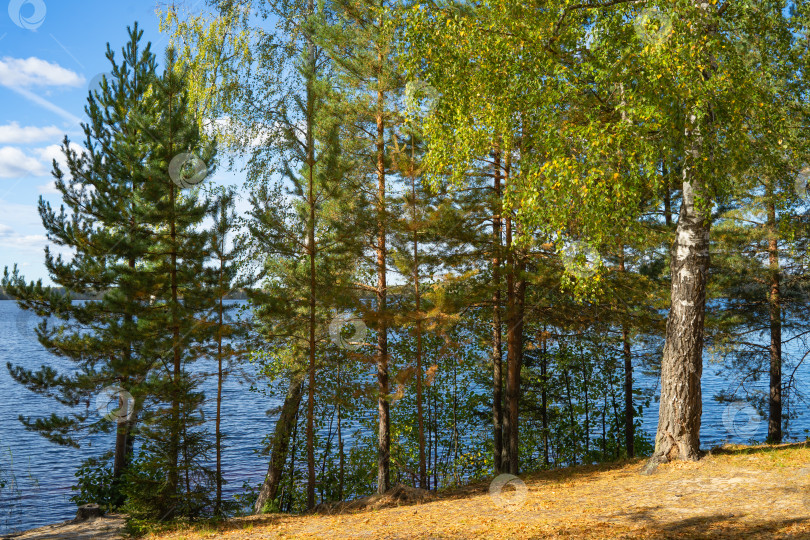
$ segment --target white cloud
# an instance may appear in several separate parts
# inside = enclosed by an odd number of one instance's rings
[[[22,204],[9,202],[0,198],[0,216],[2,216],[2,224],[12,223],[16,228],[23,228],[29,230],[41,230],[41,220],[38,211],[38,207],[36,203],[32,204]],[[10,226],[7,230],[11,230]]]
[[[46,184],[38,187],[37,188],[38,193],[42,195],[57,194],[62,194],[58,189],[57,191],[55,184],[55,179]]]
[[[35,126],[21,126],[16,122],[11,122],[10,124],[0,125],[0,144],[29,144],[44,141],[61,139],[64,135],[64,131],[56,126],[37,127]]]
[[[54,144],[43,148],[37,149],[34,151],[38,156],[46,165],[50,171],[52,163],[54,159],[58,162],[63,171],[67,173],[67,163],[63,153],[61,144]],[[77,143],[71,142],[69,147],[80,155],[84,153],[84,148]]]
[[[46,235],[27,235],[21,234],[4,225],[0,224],[0,244],[6,248],[29,249],[40,250],[48,243]]]
[[[67,86],[78,87],[86,84],[84,77],[77,73],[50,62],[34,57],[24,59],[8,57],[3,57],[0,61],[0,85],[12,87],[45,86]]]
[[[8,146],[0,147],[0,178],[19,178],[31,176],[47,176],[51,173],[53,160],[57,161],[64,172],[66,172],[67,164],[63,154],[61,145],[54,144],[41,148],[33,149],[26,153],[20,148]],[[83,148],[76,143],[71,142],[70,147],[79,153],[83,153]],[[53,193],[45,186],[38,189],[42,193]]]
[[[60,165],[60,166],[64,166],[66,162],[63,155],[61,145],[54,144],[46,147],[35,150],[41,160],[48,164],[51,164],[55,158]],[[73,147],[75,143],[71,143],[71,147]]]
[[[23,204],[13,203],[0,199],[0,253],[2,253],[2,266],[13,262],[20,262],[29,259],[41,264],[41,256],[43,248],[49,244],[43,228],[36,204]],[[50,244],[54,253],[70,253],[67,249]]]
[[[0,147],[0,178],[17,178],[29,176],[43,176],[48,172],[40,160],[34,157],[28,156],[19,148],[5,146],[7,147]]]
[[[27,234],[7,224],[14,223],[28,229],[36,228],[42,230],[41,223],[38,218],[38,213],[34,205],[22,205],[10,204],[0,200],[0,209],[6,209],[11,210],[11,215],[3,214],[5,223],[0,223],[0,249],[7,253],[11,251],[34,252],[41,252],[44,246],[48,244],[47,238],[44,234],[31,232]],[[20,222],[14,222],[15,218],[22,218]]]
[[[268,145],[274,138],[282,137],[281,124],[275,121],[272,126],[251,127],[252,131],[248,132],[245,126],[240,124],[233,117],[226,115],[217,118],[204,125],[203,129],[206,135],[210,136],[216,135],[220,141],[230,142],[248,137],[247,144],[251,147],[258,147]],[[299,128],[303,129],[305,125],[305,121],[299,121]],[[303,134],[298,139],[304,141]]]

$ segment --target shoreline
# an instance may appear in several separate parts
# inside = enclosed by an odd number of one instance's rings
[[[125,537],[126,514],[111,513],[106,515],[83,520],[75,519],[13,533],[0,534],[0,540],[119,540]]]

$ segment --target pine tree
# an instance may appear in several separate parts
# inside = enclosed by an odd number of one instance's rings
[[[389,221],[391,200],[390,151],[386,134],[397,122],[394,104],[403,87],[394,56],[394,4],[361,0],[341,0],[333,4],[335,24],[322,25],[317,29],[316,41],[334,62],[335,81],[342,90],[340,107],[335,108],[335,116],[343,118],[344,128],[341,137],[347,147],[345,153],[356,157],[355,176],[363,181],[362,194],[369,208],[367,236],[368,247],[373,251],[373,257],[364,263],[374,270],[376,281],[375,285],[359,284],[375,296],[374,312],[367,314],[376,333],[377,345],[376,355],[378,403],[378,462],[377,493],[384,493],[390,486],[390,465],[391,437],[390,415],[389,330],[392,315],[388,308]]]
[[[353,261],[360,249],[354,230],[354,220],[345,216],[358,215],[353,197],[353,182],[349,179],[339,137],[340,120],[331,108],[335,92],[329,77],[329,63],[313,37],[317,23],[330,19],[328,11],[315,11],[315,5],[310,1],[305,5],[292,4],[278,14],[285,25],[291,25],[298,33],[288,61],[296,76],[289,81],[296,91],[286,98],[274,118],[279,132],[256,154],[279,165],[290,186],[287,198],[280,189],[271,189],[267,185],[270,181],[264,170],[254,169],[261,186],[251,198],[252,210],[248,226],[253,237],[260,239],[252,251],[253,257],[264,262],[260,275],[264,289],[252,295],[268,348],[289,373],[291,382],[281,419],[292,419],[292,411],[300,397],[300,370],[306,371],[307,508],[314,508],[317,480],[315,462],[315,411],[318,383],[316,376],[323,362],[326,332],[333,309],[346,303],[351,296],[348,283]],[[283,458],[286,442],[276,440],[270,467],[256,507],[259,512],[272,499],[279,476],[275,468]],[[289,434],[290,428],[278,422],[278,435]],[[278,354],[288,346],[294,354]],[[306,362],[301,363],[298,354],[306,354]]]
[[[102,87],[90,93],[85,111],[90,119],[82,126],[85,136],[83,152],[75,152],[66,137],[62,149],[68,167],[65,172],[54,162],[55,187],[62,193],[63,206],[57,211],[40,198],[39,211],[50,241],[76,250],[70,261],[45,250],[45,263],[52,281],[65,289],[65,294],[42,286],[41,282],[26,284],[17,271],[4,273],[3,288],[18,299],[22,308],[34,310],[40,316],[59,321],[53,329],[41,323],[38,334],[41,343],[51,352],[74,362],[77,369],[73,374],[61,373],[45,365],[39,371],[8,365],[13,378],[32,390],[54,398],[75,410],[81,403],[89,403],[103,390],[119,403],[111,424],[107,415],[101,420],[87,412],[75,411],[69,416],[52,415],[49,419],[21,418],[24,424],[55,443],[79,447],[79,431],[116,431],[110,505],[121,505],[120,481],[129,463],[134,432],[145,397],[138,385],[148,374],[153,361],[145,344],[147,340],[137,322],[147,316],[151,284],[144,266],[149,245],[149,225],[144,219],[140,196],[143,191],[143,150],[150,144],[134,113],[143,102],[156,69],[149,45],[141,47],[142,32],[135,23],[119,63],[108,44],[106,55],[111,64],[111,77],[104,79]],[[101,300],[78,303],[72,301],[73,294],[101,295]]]
[[[424,342],[427,330],[432,324],[428,317],[432,307],[426,295],[429,277],[436,272],[440,264],[440,257],[429,248],[436,244],[437,228],[434,218],[439,199],[423,182],[420,161],[424,148],[423,142],[416,126],[411,123],[402,125],[402,132],[393,138],[392,166],[404,178],[405,188],[399,201],[400,205],[399,221],[391,223],[394,233],[391,244],[394,268],[406,278],[408,284],[399,296],[404,300],[398,303],[397,327],[410,330],[415,340],[413,349],[407,348],[414,358],[415,399],[417,426],[418,482],[421,489],[428,489],[426,450],[424,406],[425,400],[424,379],[425,351]]]
[[[216,375],[217,381],[216,409],[214,434],[215,440],[216,494],[213,512],[217,516],[223,514],[222,487],[224,482],[222,468],[222,455],[224,434],[221,429],[222,418],[223,384],[226,377],[232,370],[233,364],[243,362],[246,356],[247,326],[234,318],[238,306],[234,304],[226,304],[226,298],[229,293],[247,284],[239,274],[238,258],[240,251],[238,247],[229,248],[228,241],[235,238],[237,217],[234,211],[235,191],[231,188],[214,191],[211,195],[215,198],[211,208],[211,213],[214,223],[211,239],[211,253],[214,266],[209,275],[209,297],[213,304],[209,315],[204,322],[212,335],[207,354],[216,359],[217,365]]]
[[[171,48],[166,51],[164,74],[152,80],[150,99],[141,103],[137,111],[137,118],[150,138],[144,163],[141,217],[149,227],[151,243],[144,259],[151,280],[153,301],[148,316],[139,321],[139,326],[152,338],[148,344],[157,361],[156,368],[145,383],[155,406],[149,412],[149,425],[145,428],[139,472],[130,476],[133,484],[129,489],[130,507],[136,512],[154,516],[200,515],[211,502],[206,490],[213,483],[211,471],[201,463],[212,447],[203,429],[200,409],[204,395],[198,390],[200,381],[193,377],[188,369],[202,355],[198,344],[207,338],[205,320],[211,309],[210,299],[204,286],[207,274],[206,263],[210,257],[211,232],[202,228],[203,220],[211,213],[211,204],[201,199],[197,190],[188,188],[202,182],[213,169],[215,156],[214,144],[204,141],[195,117],[189,107],[184,80],[187,74],[176,69],[176,54]]]

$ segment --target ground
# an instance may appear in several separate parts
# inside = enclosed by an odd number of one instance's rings
[[[677,462],[660,465],[651,475],[640,475],[643,460],[534,473],[522,477],[527,488],[524,493],[505,488],[499,497],[489,495],[490,481],[438,495],[434,500],[395,507],[356,511],[339,515],[317,514],[301,516],[273,515],[234,519],[219,525],[185,527],[146,536],[151,540],[195,540],[209,538],[252,540],[275,538],[385,539],[548,538],[810,538],[810,448],[805,443],[772,447],[726,447],[713,451],[698,462]]]
[[[0,540],[116,540],[122,538],[126,522],[126,515],[111,514],[100,518],[77,522],[71,521],[46,526],[15,534],[0,536]]]

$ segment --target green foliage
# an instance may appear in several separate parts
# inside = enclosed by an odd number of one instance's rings
[[[90,503],[98,504],[105,512],[115,509],[118,503],[119,491],[115,484],[111,459],[114,453],[108,453],[99,457],[91,457],[84,460],[76,472],[77,483],[70,488],[75,492],[69,499],[78,506]]]
[[[44,319],[37,332],[44,347],[75,362],[71,372],[9,365],[10,374],[20,383],[73,409],[70,415],[20,420],[55,443],[76,447],[79,431],[127,434],[111,465],[106,456],[83,463],[73,501],[124,507],[141,533],[162,520],[248,512],[259,495],[248,486],[231,507],[210,492],[223,481],[209,464],[225,434],[211,434],[201,413],[204,396],[192,366],[202,357],[255,362],[263,377],[251,386],[268,402],[306,372],[305,396],[295,418],[278,493],[263,511],[305,511],[309,486],[320,503],[362,497],[378,487],[380,378],[390,377],[382,407],[391,407],[391,481],[419,483],[419,421],[424,421],[429,487],[437,490],[491,475],[494,465],[493,394],[506,380],[493,380],[497,345],[504,365],[518,358],[521,471],[627,458],[624,421],[633,419],[636,456],[654,449],[638,420],[653,395],[625,385],[625,369],[657,373],[669,295],[674,222],[696,185],[697,204],[712,220],[708,338],[727,371],[755,381],[774,359],[767,336],[784,321],[785,341],[803,334],[807,314],[807,202],[795,180],[807,167],[807,2],[698,3],[693,0],[533,4],[504,0],[465,4],[425,2],[245,2],[211,1],[212,13],[182,17],[171,6],[161,22],[174,39],[161,74],[136,25],[120,60],[108,49],[113,75],[88,99],[85,153],[63,146],[68,168],[53,170],[65,206],[57,211],[42,200],[39,210],[50,240],[77,250],[70,261],[46,253],[46,265],[59,289],[26,282],[16,269],[5,272],[2,289]],[[217,158],[217,143],[246,160],[247,216],[235,215],[236,193],[179,184],[170,172],[179,154],[195,154],[180,172],[210,174]],[[135,399],[136,415],[123,424],[100,421],[78,407],[111,383],[125,387]],[[227,292],[250,282],[251,331],[234,321],[222,301]],[[348,310],[372,329],[361,343],[344,346],[351,329],[331,327]],[[243,227],[232,252],[226,244],[238,221]],[[100,296],[97,302],[74,303],[72,293]],[[417,404],[416,381],[424,381],[422,401]],[[315,461],[314,487],[307,465]]]

